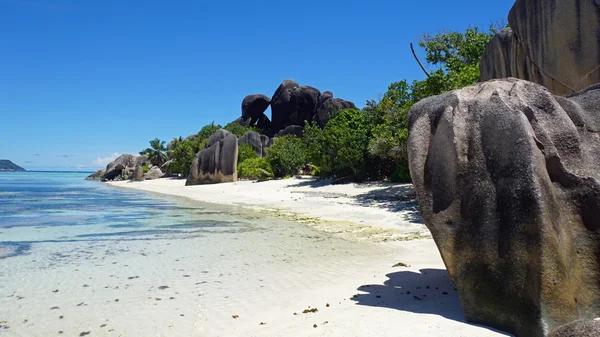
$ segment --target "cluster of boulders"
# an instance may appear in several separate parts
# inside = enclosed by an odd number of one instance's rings
[[[330,111],[351,108],[356,108],[355,103],[338,98],[334,98],[332,92],[328,91],[321,92],[316,88],[308,86],[301,86],[293,80],[288,79],[281,83],[271,98],[262,94],[247,95],[242,102],[242,116],[238,119],[238,123],[248,126],[254,126],[260,129],[261,133],[269,137],[275,136],[289,127],[293,127],[302,129],[306,122],[315,122],[322,127],[330,120]],[[265,115],[265,111],[271,105],[272,118],[270,119]]]
[[[510,13],[509,21],[511,29],[502,30],[491,40],[480,63],[482,80],[490,81],[419,101],[409,112],[409,131],[408,150],[411,175],[424,222],[432,233],[450,275],[456,285],[467,320],[509,332],[519,337],[568,336],[586,337],[600,336],[600,322],[592,320],[600,315],[600,137],[600,2],[593,0],[517,0]]]
[[[517,0],[509,14],[509,28],[500,31],[489,43],[480,63],[481,81],[499,78],[514,77],[527,80],[541,84],[555,94],[562,95],[575,93],[590,85],[600,82],[600,0],[573,0],[569,1],[551,0]]]
[[[137,181],[157,179],[163,177],[164,175],[160,168],[156,166],[151,166],[148,172],[144,172],[144,166],[150,166],[147,156],[137,156],[129,154],[123,154],[118,157],[107,165],[106,169],[101,169],[86,178],[86,180],[107,181],[113,181],[132,180]]]

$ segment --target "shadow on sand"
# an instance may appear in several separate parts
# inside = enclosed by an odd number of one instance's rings
[[[404,212],[405,219],[409,222],[423,224],[418,205],[412,184],[397,184],[386,182],[366,182],[357,185],[368,188],[378,188],[355,196],[347,195],[336,195],[354,199],[357,204],[364,207],[373,207],[385,209],[391,212]],[[301,181],[288,187],[308,187],[317,189],[323,187],[328,186],[333,184],[332,179],[303,179]],[[336,197],[335,193],[323,193],[332,197]]]
[[[420,272],[402,271],[387,274],[388,280],[382,285],[361,285],[358,290],[367,294],[360,294],[352,299],[359,305],[388,308],[416,313],[438,315],[453,320],[485,328],[500,333],[504,333],[488,327],[467,323],[463,313],[458,294],[445,269],[421,269]]]

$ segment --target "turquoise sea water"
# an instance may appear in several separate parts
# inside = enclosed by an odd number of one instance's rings
[[[89,173],[33,172],[0,172],[0,259],[7,258],[29,253],[40,243],[53,243],[57,244],[82,241],[151,240],[163,237],[171,238],[181,236],[189,238],[208,231],[227,230],[233,227],[239,230],[246,228],[249,224],[240,221],[236,218],[224,218],[230,211],[213,208],[209,209],[199,204],[172,198],[116,188],[97,182],[83,180]]]

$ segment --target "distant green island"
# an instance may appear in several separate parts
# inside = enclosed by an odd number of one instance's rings
[[[17,171],[21,172],[26,170],[23,168],[13,163],[12,161],[8,160],[4,160],[0,159],[0,171]]]

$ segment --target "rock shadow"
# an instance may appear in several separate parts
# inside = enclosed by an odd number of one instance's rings
[[[385,209],[392,212],[406,212],[406,221],[423,224],[424,223],[421,217],[419,208],[414,191],[413,185],[409,184],[404,184],[402,185],[394,185],[381,189],[375,190],[360,194],[355,197],[356,201],[360,206],[369,207],[376,207]]]
[[[416,313],[437,315],[460,322],[485,328],[496,332],[504,333],[494,329],[466,322],[458,294],[446,270],[440,269],[421,269],[420,272],[402,271],[387,274],[388,280],[381,285],[361,285],[358,290],[367,294],[360,294],[351,299],[359,305],[387,308]]]

